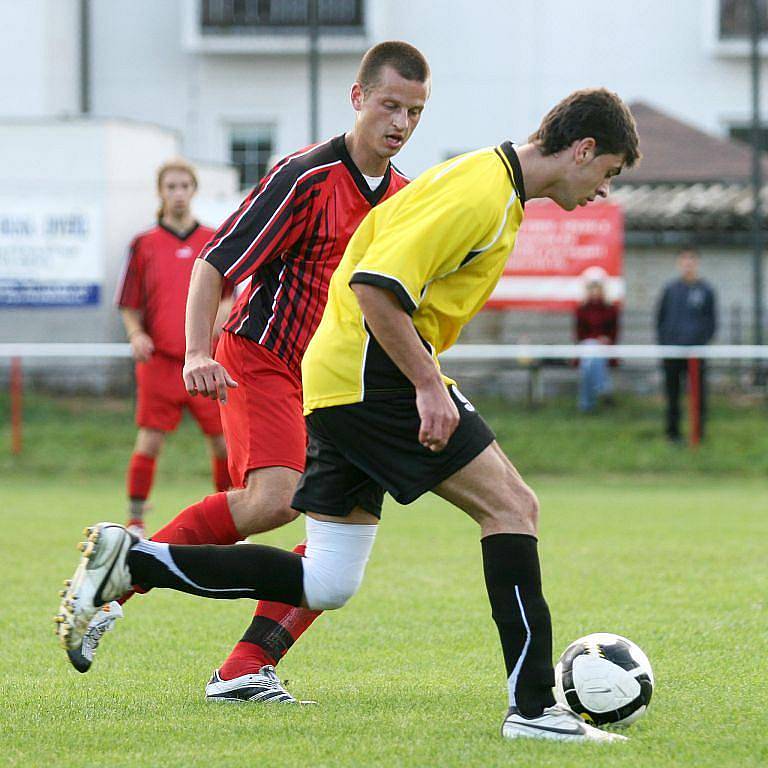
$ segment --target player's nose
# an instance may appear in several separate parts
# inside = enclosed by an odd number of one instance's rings
[[[408,113],[406,109],[402,109],[394,112],[392,120],[393,125],[396,129],[400,131],[404,131],[407,125],[408,120],[407,117]]]

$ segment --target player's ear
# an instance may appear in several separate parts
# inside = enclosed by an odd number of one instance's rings
[[[350,99],[354,110],[359,112],[361,110],[364,99],[364,92],[362,86],[357,81],[352,85]]]
[[[594,138],[590,137],[586,137],[577,140],[572,144],[573,156],[577,164],[587,162],[595,156],[596,142]]]

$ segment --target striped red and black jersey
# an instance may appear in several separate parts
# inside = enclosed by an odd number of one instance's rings
[[[342,135],[323,143],[310,146],[281,160],[248,196],[237,211],[224,222],[200,256],[236,284],[250,277],[250,284],[237,301],[224,329],[251,339],[276,353],[298,377],[303,354],[320,321],[326,304],[329,282],[344,253],[349,239],[371,208],[390,197],[407,184],[408,179],[390,164],[379,186],[373,191],[351,158]]]

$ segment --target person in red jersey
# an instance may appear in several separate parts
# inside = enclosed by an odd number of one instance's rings
[[[207,438],[211,455],[214,487],[221,492],[230,487],[226,450],[217,403],[191,397],[183,387],[182,372],[185,351],[184,320],[190,276],[197,256],[215,231],[199,224],[193,217],[190,205],[198,184],[194,168],[185,161],[178,159],[167,162],[158,170],[157,182],[161,205],[156,226],[138,235],[131,244],[127,263],[117,291],[117,301],[136,364],[137,397],[136,420],[139,430],[127,474],[127,491],[129,499],[129,528],[140,535],[144,535],[144,510],[152,487],[156,463],[167,433],[176,430],[184,407],[188,408]],[[224,306],[227,310],[231,303],[225,299]]]
[[[325,309],[329,282],[353,233],[370,210],[405,186],[408,180],[390,162],[408,140],[418,124],[430,90],[430,71],[426,59],[416,48],[404,42],[390,41],[373,46],[364,56],[349,96],[356,118],[349,132],[300,150],[280,160],[219,229],[196,261],[191,279],[186,326],[187,347],[183,378],[189,394],[220,401],[234,491],[214,494],[189,507],[150,538],[154,541],[172,544],[229,544],[290,522],[299,515],[290,504],[305,462],[306,436],[302,407],[301,359]],[[207,699],[296,702],[276,677],[274,666],[321,612],[262,600],[244,636],[205,688]],[[210,354],[212,331],[224,281],[250,281],[230,313],[214,358]],[[91,655],[103,632],[103,618],[97,613],[82,641]],[[75,667],[78,650],[67,651]],[[304,554],[303,543],[293,551]]]

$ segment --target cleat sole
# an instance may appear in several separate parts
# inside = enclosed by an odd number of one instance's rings
[[[83,554],[72,578],[64,580],[65,589],[60,592],[61,601],[58,614],[55,620],[56,624],[55,628],[60,640],[60,643],[65,650],[71,650],[68,640],[75,626],[74,610],[77,593],[84,578],[88,562],[95,548],[95,544],[99,537],[99,530],[95,528],[85,529],[89,534],[87,540],[79,543],[77,547]],[[78,628],[81,633],[85,631],[87,624]]]

